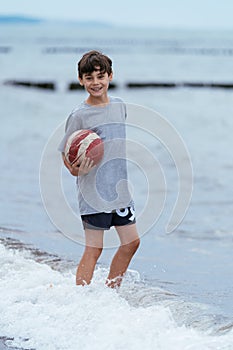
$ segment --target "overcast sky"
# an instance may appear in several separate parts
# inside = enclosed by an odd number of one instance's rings
[[[185,27],[202,28],[233,28],[233,0],[114,0],[55,0],[2,0],[0,7],[0,14],[21,14],[54,19],[91,20],[109,22],[115,24],[141,26]]]

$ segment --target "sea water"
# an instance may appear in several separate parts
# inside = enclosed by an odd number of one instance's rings
[[[8,345],[37,349],[142,349],[233,349],[232,332],[232,246],[233,236],[231,215],[232,211],[232,136],[232,90],[203,88],[143,89],[127,89],[127,82],[232,82],[232,36],[230,32],[173,31],[105,28],[99,29],[46,24],[38,26],[1,26],[1,47],[9,47],[8,53],[1,53],[1,205],[1,311],[1,335],[8,337]],[[163,212],[153,227],[142,238],[140,248],[132,262],[124,283],[118,292],[105,288],[104,283],[114,249],[105,249],[97,267],[92,285],[82,288],[75,288],[75,267],[82,253],[83,246],[63,235],[51,222],[42,203],[39,184],[40,163],[44,147],[54,131],[86,96],[85,91],[68,91],[68,84],[76,80],[76,63],[84,52],[90,49],[100,49],[113,58],[114,82],[118,87],[110,93],[123,98],[127,103],[139,105],[157,111],[170,122],[181,136],[190,154],[194,175],[192,200],[182,223],[171,234],[167,234],[165,229],[177,195],[177,175],[174,164],[164,145],[158,142],[150,145],[147,136],[144,141],[158,160],[165,174],[167,185],[167,198]],[[3,85],[8,80],[53,81],[56,85],[56,91],[23,88]],[[144,184],[134,171],[131,175],[136,206],[140,210],[144,201]],[[64,188],[71,207],[77,210],[74,180],[63,170]],[[155,128],[153,124],[144,126],[148,130]]]

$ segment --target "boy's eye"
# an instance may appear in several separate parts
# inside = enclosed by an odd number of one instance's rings
[[[99,79],[104,79],[105,78],[105,74],[101,73],[102,74],[98,74],[97,77]],[[91,76],[85,76],[85,79],[88,81],[90,81],[94,78]]]

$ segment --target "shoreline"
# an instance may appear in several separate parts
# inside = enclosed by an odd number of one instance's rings
[[[9,347],[4,343],[9,340],[13,340],[13,338],[11,338],[4,336],[0,336],[0,350],[28,350],[30,349],[18,348],[17,346],[16,348],[11,346]],[[33,350],[31,348],[30,350]]]
[[[6,350],[10,348],[5,345],[5,341],[9,339],[3,336],[0,336],[0,350]],[[17,350],[13,348],[12,348],[12,350]]]

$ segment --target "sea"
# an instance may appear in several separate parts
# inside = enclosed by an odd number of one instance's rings
[[[0,24],[0,99],[1,103],[0,242],[1,275],[0,324],[0,349],[69,350],[121,350],[233,350],[233,237],[232,218],[233,210],[232,159],[233,139],[233,31],[142,28],[128,28],[109,26],[89,26],[56,22],[36,24]],[[86,93],[77,86],[76,63],[85,52],[94,49],[100,50],[112,58],[114,74],[110,95],[122,98],[129,107],[127,123],[132,157],[129,161],[129,174],[137,215],[141,225],[141,245],[131,263],[120,290],[111,290],[104,285],[117,244],[108,241],[95,270],[92,283],[84,287],[75,287],[75,272],[84,248],[78,211],[74,179],[62,166],[57,149],[58,142],[64,131],[64,123],[70,112],[86,98]],[[176,224],[168,231],[167,226],[179,198],[181,205]],[[70,222],[63,204],[64,198],[74,218],[72,232],[65,228]],[[61,201],[53,184],[59,181],[64,197]],[[52,188],[50,197],[45,199],[43,194]],[[160,126],[162,122],[166,125],[162,133]],[[50,209],[56,209],[56,220]],[[180,141],[181,150],[175,149]]]

